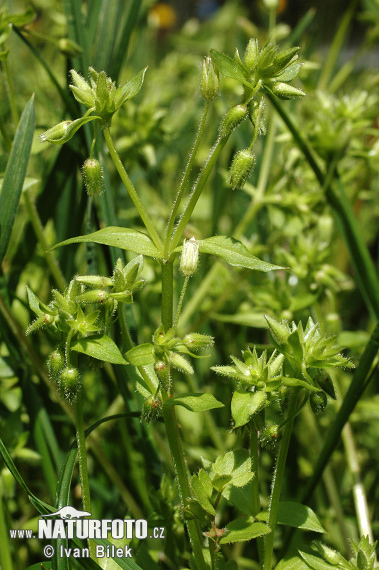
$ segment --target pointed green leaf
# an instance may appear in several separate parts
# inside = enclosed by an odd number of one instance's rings
[[[237,449],[226,453],[217,457],[216,461],[212,465],[212,471],[211,478],[213,482],[221,476],[227,476],[231,478],[230,483],[237,487],[242,487],[248,483],[253,478],[253,474],[251,471],[251,459],[249,453],[243,449]]]
[[[215,398],[212,394],[206,393],[185,393],[169,399],[165,402],[164,406],[173,405],[179,405],[184,407],[188,410],[194,412],[201,412],[206,411],[211,409],[223,407],[224,405]]]
[[[277,523],[288,526],[314,532],[322,533],[326,532],[322,526],[313,510],[305,505],[296,502],[288,501],[279,503],[277,514]],[[266,521],[268,517],[267,511],[259,513],[256,517],[259,520]]]
[[[225,533],[218,543],[222,544],[226,544],[251,540],[258,537],[263,536],[271,532],[271,529],[266,525],[259,522],[255,522],[254,517],[244,517],[235,520],[227,524]]]
[[[307,566],[313,570],[329,570],[333,569],[336,570],[336,566],[330,564],[324,561],[320,558],[311,554],[306,553],[299,550],[299,553],[303,560],[306,562]]]
[[[19,122],[9,157],[4,177],[0,198],[0,264],[3,259],[7,249],[21,194],[26,173],[32,143],[35,123],[34,95],[26,105]]]
[[[121,88],[120,87],[116,93],[115,104],[117,109],[124,103],[128,100],[134,97],[140,90],[143,84],[144,78],[147,68],[146,67],[138,73]]]
[[[161,258],[162,257],[158,250],[148,236],[138,231],[126,228],[111,226],[109,226],[93,233],[68,239],[55,245],[52,249],[65,245],[74,243],[91,242],[107,245],[157,258]]]
[[[241,82],[248,87],[252,87],[251,83],[248,82],[244,74],[244,69],[239,62],[224,54],[211,48],[210,53],[213,61],[218,69],[224,76],[229,77]]]
[[[129,363],[125,360],[117,346],[111,338],[106,335],[100,335],[102,336],[83,338],[72,343],[70,348],[75,351],[97,359],[115,364],[120,364],[125,365]]]
[[[216,236],[204,239],[199,241],[199,248],[200,252],[219,256],[232,266],[237,266],[265,272],[273,270],[284,269],[283,267],[271,264],[263,261],[252,255],[242,243],[230,237],[222,236]]]
[[[301,63],[299,64],[293,64],[287,67],[282,73],[277,76],[278,79],[283,82],[287,82],[293,80],[298,74],[303,64]]]
[[[216,512],[210,501],[211,496],[213,488],[209,478],[210,489],[208,485],[203,485],[203,484],[200,478],[200,472],[206,473],[202,468],[198,475],[193,475],[191,478],[190,483],[195,496],[197,500],[203,509],[208,513],[213,516],[215,516]]]
[[[155,362],[155,357],[153,353],[153,345],[150,343],[145,343],[134,347],[127,352],[125,356],[130,363],[134,366],[146,366]]]

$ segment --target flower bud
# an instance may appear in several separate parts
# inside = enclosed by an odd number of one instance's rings
[[[175,368],[184,373],[188,374],[192,374],[195,372],[194,371],[190,363],[181,355],[177,353],[173,352],[171,352],[169,358],[170,364]]]
[[[249,149],[245,149],[237,153],[234,158],[230,168],[228,177],[228,181],[232,186],[233,190],[239,188],[243,187],[254,165],[255,160],[255,156],[253,152]]]
[[[75,279],[78,282],[88,286],[101,288],[108,287],[112,287],[113,283],[112,279],[104,276],[96,275],[86,275],[82,276],[76,276]]]
[[[202,334],[198,333],[188,333],[183,339],[183,343],[186,347],[186,348],[194,350],[206,348],[213,346],[214,340],[212,336]]]
[[[61,142],[65,138],[68,128],[73,122],[69,120],[59,123],[46,131],[39,136],[41,142],[48,142],[52,143]]]
[[[305,92],[300,89],[293,87],[293,86],[283,82],[274,82],[270,87],[270,89],[274,95],[276,95],[279,99],[286,100],[300,97],[305,96]]]
[[[199,242],[193,237],[189,240],[184,240],[180,262],[180,270],[184,276],[189,277],[195,274],[198,266],[199,256]]]
[[[108,298],[109,294],[103,289],[96,289],[98,290],[94,290],[88,291],[78,296],[76,299],[79,302],[95,304],[93,303],[99,303],[101,304],[105,302]]]
[[[48,370],[52,381],[57,382],[65,363],[63,354],[57,349],[51,353],[48,358],[47,363]]]
[[[219,91],[219,76],[211,57],[207,56],[203,61],[203,63],[200,81],[200,88],[201,94],[204,99],[209,102],[214,100],[217,98]]]
[[[255,67],[258,59],[258,52],[259,54],[258,45],[258,40],[255,38],[251,38],[246,48],[244,60],[244,63],[248,70],[252,71]]]
[[[312,392],[310,396],[310,404],[312,411],[315,415],[318,415],[323,413],[326,407],[327,403],[327,397],[325,393],[320,391],[321,392]]]
[[[95,158],[87,158],[83,165],[83,173],[84,181],[87,192],[89,196],[101,195],[103,191],[104,187],[103,182],[103,178],[101,166],[99,160]]]
[[[279,425],[273,425],[264,429],[260,437],[260,443],[262,447],[266,448],[270,451],[275,451],[277,444],[279,440]]]
[[[78,394],[81,384],[79,372],[76,368],[70,367],[72,368],[66,367],[62,370],[60,377],[59,384],[64,397],[68,402],[72,403],[76,398]]]
[[[248,115],[248,111],[246,107],[242,105],[237,105],[231,108],[225,116],[220,126],[220,137],[228,137],[232,132]]]

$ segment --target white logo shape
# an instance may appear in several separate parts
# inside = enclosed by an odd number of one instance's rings
[[[42,515],[40,516],[47,517],[60,516],[62,520],[63,519],[73,519],[77,518],[79,519],[82,517],[91,516],[91,513],[90,513],[86,511],[80,511],[71,506],[66,506],[54,513]]]

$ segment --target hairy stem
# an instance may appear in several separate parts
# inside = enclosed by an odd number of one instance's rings
[[[191,173],[196,156],[203,134],[206,120],[209,108],[209,102],[206,102],[194,144],[191,152],[181,181],[179,187],[169,218],[166,235],[164,254],[167,258],[169,254],[169,248],[176,216]]]
[[[83,510],[92,513],[90,495],[87,464],[87,454],[86,449],[84,427],[82,403],[82,389],[80,389],[75,400],[74,405],[75,418],[76,436],[78,452],[79,473],[82,497]],[[95,554],[95,546],[90,539],[88,540],[88,544],[90,551],[91,558],[96,559]]]
[[[271,532],[265,536],[265,548],[263,570],[271,570],[272,564],[274,537],[277,520],[277,513],[280,497],[284,473],[294,420],[294,416],[297,408],[298,389],[296,388],[291,390],[288,407],[287,418],[291,418],[283,429],[283,434],[277,459],[274,473],[269,505],[268,518],[267,523],[271,530]]]
[[[127,190],[144,224],[150,236],[160,253],[163,254],[163,244],[147,212],[134,187],[123,165],[115,147],[110,131],[109,126],[103,124],[103,129],[104,137],[112,159],[121,179]]]

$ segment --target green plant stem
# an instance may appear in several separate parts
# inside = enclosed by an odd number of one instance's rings
[[[7,151],[10,152],[12,144],[11,140],[8,134],[5,126],[3,121],[1,117],[0,118],[0,131],[3,137],[5,146]]]
[[[333,71],[336,62],[346,36],[357,6],[359,0],[351,0],[351,1],[348,7],[344,12],[343,17],[335,35],[332,43],[328,50],[327,58],[320,75],[318,86],[318,90],[325,90]]]
[[[175,219],[184,193],[188,183],[189,178],[203,134],[209,107],[209,102],[205,102],[203,113],[200,122],[195,141],[188,160],[182,179],[180,183],[176,197],[169,217],[166,235],[164,252],[164,256],[166,259],[169,255],[170,240],[172,236]]]
[[[189,221],[200,196],[211,173],[229,137],[227,135],[223,137],[219,137],[198,179],[193,188],[188,201],[171,240],[170,247],[171,251],[176,248]]]
[[[176,315],[174,323],[174,327],[177,328],[181,312],[183,302],[185,294],[189,280],[189,276],[186,276],[183,284],[182,289],[178,303],[177,308]]]
[[[169,445],[174,467],[182,505],[185,514],[188,500],[192,495],[190,487],[188,470],[184,454],[183,446],[176,415],[175,406],[167,406],[163,401],[163,416]],[[162,267],[162,305],[161,309],[162,319],[162,325],[166,331],[173,326],[173,262],[163,262]],[[207,566],[205,562],[202,550],[202,542],[199,525],[196,520],[185,520],[192,549],[198,570],[206,570]],[[164,394],[166,400],[169,394]]]
[[[44,252],[46,262],[53,277],[59,289],[64,290],[67,285],[65,278],[62,273],[54,255],[50,248],[51,247],[48,243],[45,236],[43,227],[37,210],[29,189],[28,189],[23,193],[28,214],[38,241]]]
[[[356,280],[368,307],[374,316],[376,321],[379,320],[379,284],[375,268],[353,213],[351,205],[347,198],[341,181],[337,177],[337,189],[331,180],[329,184],[325,184],[325,177],[317,163],[312,149],[302,136],[292,119],[273,95],[266,94],[288,128],[307,160],[321,186],[333,211],[341,233],[349,252],[352,264],[355,270]]]
[[[0,558],[1,566],[2,570],[12,570],[13,566],[10,552],[8,539],[9,539],[8,535],[4,509],[3,498],[2,482],[0,477],[0,541],[1,545],[0,554]]]
[[[250,448],[251,458],[252,472],[254,473],[254,477],[252,481],[252,500],[253,510],[252,514],[255,516],[259,513],[261,509],[259,491],[259,459],[258,442],[259,442],[257,429],[253,426],[250,432]],[[259,561],[262,566],[264,558],[264,540],[262,536],[257,539]]]
[[[355,508],[360,537],[364,536],[368,536],[371,544],[374,542],[373,534],[369,514],[367,499],[363,483],[361,477],[361,472],[353,434],[349,421],[344,427],[342,431],[342,438],[348,464],[353,480],[353,492]]]
[[[183,448],[174,406],[167,406],[163,405],[163,414],[167,436],[174,465],[183,511],[186,511],[188,498],[192,496],[189,483],[187,466],[185,461]],[[207,570],[207,566],[205,562],[202,550],[202,542],[198,523],[194,520],[186,520],[186,524],[191,546],[198,569],[199,570]]]
[[[162,323],[165,330],[166,331],[172,326],[173,322],[173,261],[162,261],[162,294],[161,315]]]
[[[9,102],[10,106],[12,121],[16,129],[19,121],[19,115],[17,107],[15,95],[12,78],[10,72],[9,65],[7,57],[3,62],[6,78],[6,83],[8,91]]]
[[[116,149],[111,135],[109,126],[103,124],[103,130],[105,141],[109,150],[111,157],[123,183],[125,186],[142,220],[150,236],[158,250],[163,256],[163,244],[147,212],[134,187],[127,173],[126,172]]]
[[[263,570],[271,570],[272,566],[272,561],[274,537],[277,519],[277,513],[280,497],[284,473],[294,420],[294,415],[297,409],[298,389],[294,387],[290,394],[287,414],[287,418],[292,418],[288,422],[283,430],[283,434],[277,459],[274,473],[268,513],[268,519],[267,523],[271,530],[271,532],[265,536],[265,546]]]
[[[92,513],[88,476],[87,461],[87,454],[86,449],[84,427],[82,403],[82,389],[79,389],[77,396],[74,402],[75,424],[78,453],[79,473],[82,497],[83,510]],[[96,559],[95,554],[95,546],[90,539],[88,540],[88,544],[90,552],[91,558]]]

